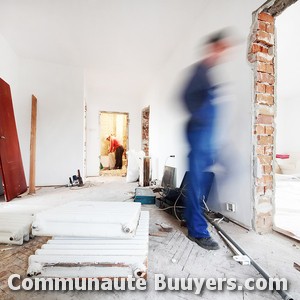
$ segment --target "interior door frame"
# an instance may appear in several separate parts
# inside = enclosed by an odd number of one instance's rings
[[[98,143],[100,152],[99,155],[99,166],[100,164],[101,144],[101,114],[105,114],[104,113],[108,114],[112,114],[125,115],[127,116],[126,127],[127,137],[126,141],[126,145],[122,145],[126,147],[124,147],[124,151],[125,155],[127,150],[128,152],[129,140],[129,123],[130,121],[129,116],[129,112],[125,112],[109,111],[99,111],[99,118],[98,125],[99,123]]]

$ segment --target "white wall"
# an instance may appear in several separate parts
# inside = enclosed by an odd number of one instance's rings
[[[15,94],[17,91],[18,68],[19,60],[18,56],[17,56],[4,37],[0,34],[0,77],[10,85],[12,94]]]
[[[87,176],[99,176],[99,171],[100,139],[99,116],[99,111],[116,112],[122,112],[129,113],[129,142],[128,149],[141,150],[141,112],[139,103],[140,99],[135,99],[129,95],[118,93],[118,89],[117,84],[114,91],[102,89],[100,85],[96,87],[87,85]],[[87,82],[89,82],[89,75],[87,75]]]
[[[227,174],[220,175],[217,181],[218,185],[212,193],[211,207],[224,213],[225,202],[237,202],[237,211],[232,217],[238,219],[241,223],[251,226],[251,153],[252,149],[251,136],[252,73],[247,61],[247,44],[252,22],[252,12],[258,8],[263,2],[250,0],[244,1],[232,0],[230,1],[210,1],[206,9],[200,12],[198,18],[188,34],[182,37],[181,42],[175,50],[162,70],[143,101],[143,106],[150,105],[150,155],[152,159],[153,177],[161,179],[166,158],[172,154],[176,154],[175,158],[168,158],[168,164],[176,167],[178,172],[177,183],[179,185],[186,169],[188,147],[185,140],[184,129],[187,116],[180,102],[180,94],[186,76],[184,68],[198,60],[197,50],[201,41],[201,37],[214,31],[228,26],[233,27],[241,43],[235,50],[231,61],[226,64],[227,76],[233,82],[236,102],[234,119],[229,119],[233,124],[227,124],[232,130],[227,134],[234,139],[227,139],[228,149],[225,160],[230,168]]]
[[[26,178],[28,183],[29,177],[30,137],[31,115],[31,95],[34,94],[38,99],[37,132],[36,175],[36,185],[44,185],[67,184],[69,176],[77,173],[77,169],[83,170],[83,105],[84,93],[83,70],[79,68],[66,66],[21,58],[17,56],[5,39],[0,34],[0,77],[10,84],[19,139],[22,157]]]
[[[299,17],[300,11],[300,4],[299,1],[286,9],[283,13],[276,18],[277,38],[277,110],[276,127],[277,131],[276,136],[276,149],[277,153],[283,153],[300,152],[300,139],[294,138],[299,136],[300,121],[299,115],[300,107],[300,88],[299,84],[300,72],[300,63],[299,59],[300,47],[300,40],[298,32],[300,25],[300,21]]]
[[[67,184],[69,176],[77,174],[77,169],[83,170],[83,138],[84,134],[83,119],[84,86],[83,77],[83,70],[79,68],[43,62],[34,60],[20,59],[19,88],[19,92],[20,96],[16,105],[18,110],[22,110],[22,114],[18,115],[18,123],[21,124],[19,132],[19,136],[23,149],[23,159],[25,171],[28,179],[30,146],[31,96],[33,93],[37,98],[38,102],[37,107],[37,134],[36,157],[36,185],[46,185]]]

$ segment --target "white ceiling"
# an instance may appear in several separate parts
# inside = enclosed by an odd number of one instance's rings
[[[101,82],[104,88],[109,89],[117,86],[125,92],[142,90],[159,70],[182,39],[193,28],[192,24],[200,17],[203,10],[212,0],[72,0],[0,0],[0,32],[10,44],[17,54],[23,57],[58,63],[83,67],[90,72],[89,80],[96,79],[94,84]]]

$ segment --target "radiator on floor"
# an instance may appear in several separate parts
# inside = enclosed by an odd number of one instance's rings
[[[137,223],[137,227],[134,235],[131,239],[111,238],[100,238],[65,236],[54,237],[50,240],[34,253],[36,254],[29,257],[29,265],[27,273],[30,276],[34,276],[52,278],[125,278],[131,275],[137,278],[141,277],[146,278],[147,274],[148,241],[149,231],[149,212],[141,212]]]
[[[22,245],[24,241],[28,241],[30,236],[31,229],[31,225],[33,220],[33,217],[27,214],[2,213],[4,214],[0,214],[0,243],[5,243],[9,244]]]
[[[35,219],[32,225],[32,234],[39,236],[66,236],[85,237],[108,238],[115,238],[128,239],[132,238],[135,234],[137,223],[140,217],[141,207],[140,203],[126,202],[109,202],[87,201],[75,201],[40,212],[35,215]]]

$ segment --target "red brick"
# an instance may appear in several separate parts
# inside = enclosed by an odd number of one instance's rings
[[[260,62],[258,62],[257,65],[257,71],[263,72],[266,73],[266,63]]]
[[[273,124],[274,120],[274,117],[269,115],[258,115],[256,119],[256,124]]]
[[[256,153],[257,155],[261,155],[265,154],[265,146],[263,145],[257,145],[256,148]]]
[[[253,53],[262,52],[261,49],[262,48],[261,45],[257,44],[258,43],[253,43],[251,48],[251,52]]]
[[[264,73],[268,73],[272,75],[274,74],[274,68],[273,64],[262,62],[258,61],[257,66],[257,71],[259,71]]]
[[[256,92],[263,93],[267,92],[266,91],[266,85],[265,85],[261,83],[258,83],[257,81],[256,86]]]
[[[265,54],[258,52],[256,55],[256,59],[259,61],[269,63],[273,63],[273,61],[274,57],[270,55]]]
[[[273,157],[269,155],[257,155],[257,157],[259,160],[262,166],[263,165],[270,165],[273,159]]]
[[[274,127],[272,126],[265,126],[265,134],[270,135],[274,133]]]
[[[271,174],[273,170],[271,165],[267,165],[263,167],[264,173],[267,174]]]
[[[266,24],[266,30],[269,34],[270,33],[274,34],[275,30],[275,28],[274,23],[270,24]]]
[[[273,176],[269,175],[263,175],[263,182],[266,183],[273,182]]]
[[[259,93],[260,94],[256,94],[256,102],[260,104],[262,104],[273,105],[274,103],[274,97],[272,95]]]
[[[260,52],[264,53],[269,54],[269,48],[264,46],[261,46],[260,50],[262,50]]]
[[[264,22],[259,20],[258,23],[258,29],[260,30],[267,31],[267,26],[270,25]]]
[[[274,68],[273,64],[266,64],[265,66],[266,72],[270,74],[274,74]]]
[[[268,94],[272,94],[273,96],[274,92],[274,86],[270,85],[269,85],[264,86],[266,87],[266,93]]]
[[[258,135],[266,133],[265,132],[265,126],[260,125],[256,125],[255,128],[254,134],[258,134]]]
[[[272,23],[273,25],[274,21],[274,17],[269,14],[265,13],[266,12],[262,12],[258,14],[258,20],[263,21],[270,23]]]
[[[274,45],[274,38],[273,34],[265,32],[266,31],[258,30],[256,34],[256,42],[264,44],[268,46],[270,46]]]
[[[257,138],[258,145],[267,145],[265,146],[273,144],[273,136],[264,136],[258,135]]]
[[[264,175],[260,178],[256,178],[258,179],[256,181],[258,185],[266,185],[273,182],[273,176],[271,175]],[[265,199],[262,201],[264,202],[267,200]]]
[[[257,81],[263,83],[261,82],[266,83],[272,85],[275,83],[275,77],[270,74],[265,73],[261,72],[257,72]]]

